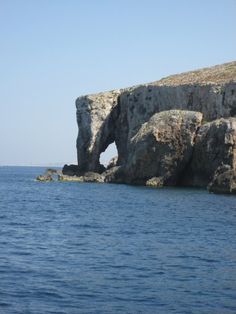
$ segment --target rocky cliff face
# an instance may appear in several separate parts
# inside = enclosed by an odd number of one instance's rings
[[[101,172],[102,168],[99,162],[100,155],[114,140],[115,129],[114,126],[118,117],[118,97],[122,91],[118,90],[115,91],[93,95],[89,95],[80,97],[76,100],[77,114],[77,121],[79,128],[79,132],[77,140],[77,148],[78,164],[81,171],[90,171]]]
[[[179,110],[202,112],[204,123],[223,118],[227,118],[236,116],[236,62],[231,62],[223,65],[168,77],[157,82],[115,91],[79,97],[76,101],[77,113],[77,118],[79,129],[79,133],[77,141],[78,163],[80,171],[86,171],[103,172],[104,170],[99,161],[100,154],[107,148],[110,143],[115,142],[118,150],[118,159],[117,166],[127,165],[132,158],[131,154],[137,154],[137,148],[130,148],[135,146],[135,135],[137,139],[142,129],[144,123],[152,123],[155,119],[150,117],[157,113],[174,109]],[[222,126],[217,129],[213,124],[207,130],[207,126],[203,127],[196,140],[197,144],[192,162],[192,166],[187,165],[192,172],[194,168],[198,164],[196,155],[202,145],[211,145],[208,138],[215,137],[215,132],[219,133],[212,145],[218,143],[223,144],[220,133],[229,127],[230,122],[232,128],[236,128],[234,122],[221,121]],[[184,181],[189,183],[197,180],[196,177],[191,179],[186,176]],[[212,166],[211,172],[216,169]],[[157,126],[160,131],[162,126]],[[206,161],[210,163],[210,158]]]
[[[164,111],[153,115],[148,122],[144,123],[136,134],[132,139],[128,151],[128,159],[125,165],[126,179],[127,183],[137,183],[146,184],[147,180],[153,177],[158,177],[160,182],[164,185],[176,185],[180,174],[182,173],[192,154],[196,132],[202,121],[202,114],[198,112],[175,110],[168,111]]]
[[[213,177],[216,171],[222,164],[230,166],[231,169],[236,169],[236,118],[230,118],[226,119],[222,118],[202,125],[199,129],[196,135],[194,148],[190,164],[186,169],[186,173],[183,179],[183,184],[189,186],[206,186]]]
[[[153,114],[159,112],[173,109],[190,110],[201,112],[203,113],[204,120],[209,121],[223,117],[228,117],[236,115],[236,83],[225,83],[223,84],[202,85],[200,84],[191,84],[175,86],[155,85],[140,86],[130,91],[124,92],[120,95],[120,114],[117,123],[117,128],[119,132],[120,143],[118,143],[121,152],[120,161],[124,162],[130,140],[136,133],[142,124],[148,121]]]

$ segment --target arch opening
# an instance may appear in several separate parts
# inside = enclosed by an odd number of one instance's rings
[[[113,143],[109,144],[104,152],[101,153],[100,156],[99,160],[100,164],[107,168],[108,165],[112,158],[118,157],[118,152],[117,147],[114,141]]]

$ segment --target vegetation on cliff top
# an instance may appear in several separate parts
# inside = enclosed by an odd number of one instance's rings
[[[200,70],[191,71],[169,76],[158,81],[151,83],[151,85],[156,85],[160,86],[164,85],[169,86],[185,85],[201,84],[199,85],[215,84],[221,84],[232,81],[232,82],[236,82],[236,61],[231,62],[220,65],[217,65],[213,67],[200,69]]]

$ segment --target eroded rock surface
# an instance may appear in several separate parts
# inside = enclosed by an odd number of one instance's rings
[[[77,119],[79,130],[77,145],[79,174],[89,172],[104,173],[105,169],[99,162],[100,155],[111,143],[115,142],[118,150],[118,160],[116,164],[103,174],[106,182],[124,182],[148,184],[158,184],[164,180],[164,184],[208,185],[221,161],[228,164],[233,164],[233,149],[235,122],[229,117],[236,117],[236,61],[227,64],[171,76],[152,83],[114,91],[79,97],[76,101],[77,113]],[[195,122],[192,132],[185,123],[177,119],[177,113],[172,120],[171,115],[167,118],[157,119],[155,114],[174,109],[183,112],[202,112],[205,125],[200,128],[196,140],[196,146],[193,150],[194,139],[200,122]],[[143,139],[144,125],[151,127],[153,121],[153,130],[146,136],[147,144]],[[157,141],[155,128],[166,141],[164,145]],[[164,127],[167,131],[161,134]]]
[[[85,175],[78,176],[80,175],[62,175],[58,176],[58,181],[69,182],[86,182],[103,183],[104,181],[104,176],[100,174],[92,172],[87,172],[83,174]]]
[[[111,159],[108,164],[106,170],[107,168],[107,170],[116,166],[118,161],[118,156],[116,156],[112,158]]]
[[[66,163],[62,169],[62,173],[63,175],[72,176],[80,176],[81,174],[79,170],[79,169],[78,165],[72,165],[74,164],[68,165]]]
[[[207,188],[208,188],[209,192],[211,192],[219,194],[236,194],[236,170],[231,168],[229,165],[225,165],[218,167],[216,171],[212,181],[210,183]]]
[[[49,182],[54,181],[57,176],[62,174],[62,171],[58,169],[55,169],[50,168],[46,169],[43,175],[40,175],[36,177],[36,180],[42,182]]]
[[[99,162],[100,154],[107,148],[110,143],[115,142],[118,150],[118,165],[124,164],[127,160],[130,142],[142,125],[150,119],[153,114],[163,111],[174,109],[198,111],[203,113],[204,120],[209,121],[224,117],[236,116],[236,62],[231,62],[223,65],[185,73],[168,77],[159,81],[152,83],[114,91],[79,97],[76,101],[77,113],[77,120],[79,128],[79,133],[77,141],[78,163],[80,170],[100,172],[104,171]]]
[[[109,92],[79,97],[76,101],[77,113],[77,120],[79,131],[77,141],[77,146],[78,164],[80,171],[92,171],[101,173],[106,169],[99,163],[100,154],[115,140],[115,124],[118,117],[118,97],[122,91],[118,90]]]
[[[198,112],[175,110],[170,110],[155,114],[151,118],[147,123],[143,124],[139,131],[137,133],[131,140],[128,152],[128,160],[125,167],[127,175],[126,179],[128,183],[139,183],[143,184],[152,177],[161,177],[164,185],[176,185],[179,176],[185,168],[189,161],[192,155],[194,140],[196,132],[202,121],[202,114]]]
[[[223,164],[228,165],[234,170],[236,167],[236,118],[232,118],[226,119],[222,118],[206,124],[202,125],[198,131],[195,141],[193,156],[190,165],[186,170],[186,174],[182,185],[201,186],[206,186],[212,179],[217,168]]]
[[[53,181],[53,179],[51,175],[40,175],[36,177],[36,180],[42,182],[49,182]]]
[[[159,188],[164,186],[164,182],[163,177],[152,177],[152,178],[146,181],[146,186],[152,187]]]

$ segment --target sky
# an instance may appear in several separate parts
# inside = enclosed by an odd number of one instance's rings
[[[168,75],[236,60],[236,0],[116,0],[0,0],[0,165],[56,165],[76,162],[76,139],[78,131],[76,121],[75,99],[81,95],[125,87],[157,80]],[[114,146],[102,157],[107,161],[116,153]]]

